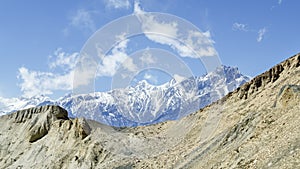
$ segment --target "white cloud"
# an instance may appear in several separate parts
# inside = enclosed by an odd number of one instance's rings
[[[208,38],[203,36],[209,35],[209,32],[204,33],[196,32],[190,32],[188,37],[186,40],[185,38],[183,43],[176,40],[175,39],[159,35],[151,34],[146,36],[153,41],[158,43],[167,45],[176,50],[178,54],[182,57],[200,58],[204,56],[215,56],[218,54],[212,45],[211,47],[211,43]]]
[[[204,56],[216,56],[218,55],[214,47],[212,46],[214,42],[211,38],[210,33],[209,31],[205,32],[193,31],[189,31],[188,36],[188,38],[184,40],[184,43],[188,45],[191,49],[194,49],[197,54],[197,56],[189,54],[189,55],[186,54],[185,56],[193,57],[196,58]],[[184,49],[183,51],[185,51]]]
[[[247,25],[246,24],[238,23],[237,22],[233,24],[232,29],[235,31],[251,32],[257,32],[258,34],[257,39],[256,37],[257,42],[261,42],[263,39],[267,31],[267,28],[264,27],[264,28],[258,30],[258,31],[254,29],[249,29]]]
[[[18,78],[21,82],[19,84],[24,97],[31,97],[42,94],[46,95],[50,95],[54,93],[54,91],[61,90],[69,91],[72,90],[73,86],[74,69],[79,55],[77,52],[69,54],[65,52],[64,53],[60,47],[59,49],[54,52],[54,55],[49,56],[50,63],[48,65],[52,72],[45,72],[29,70],[28,68],[24,67],[19,68],[18,73]],[[54,73],[57,68],[61,68],[63,71],[59,73]]]
[[[158,84],[158,78],[155,76],[146,72],[144,75],[144,79],[145,79],[149,82],[153,84]]]
[[[126,69],[131,72],[135,72],[139,70],[138,69],[136,65],[134,63],[132,58],[128,57],[127,58],[124,62],[123,61],[122,67]]]
[[[93,80],[95,78],[98,62],[94,57],[91,57],[87,54],[82,52],[74,70],[74,82],[73,86],[76,90],[79,87],[90,85],[92,79]]]
[[[70,25],[76,27],[80,29],[87,30],[94,32],[96,29],[96,27],[93,19],[92,18],[92,13],[94,13],[93,11],[89,11],[85,9],[79,9],[71,18],[71,20]],[[65,28],[64,33],[69,31],[67,30]]]
[[[264,36],[267,31],[267,29],[265,28],[263,28],[259,30],[258,33],[257,42],[261,42],[263,40]]]
[[[141,7],[140,4],[141,3],[137,0],[135,0],[134,5],[134,13],[137,14],[143,14],[144,12]]]
[[[31,71],[24,67],[20,67],[22,68],[19,68],[19,72],[18,79],[22,80],[22,81],[19,85],[23,94],[24,97],[31,97],[42,94],[49,95],[53,94],[53,91],[58,90],[72,90],[73,76],[73,71],[69,72],[65,74],[56,74],[48,72],[32,71]]]
[[[115,36],[121,40],[111,51],[111,54],[107,55],[101,55],[101,60],[100,64],[96,58],[96,60],[87,56],[85,56],[82,52],[80,56],[77,52],[71,54],[64,51],[60,48],[55,51],[53,55],[49,56],[49,61],[48,65],[51,70],[46,72],[30,70],[28,68],[24,67],[19,68],[18,74],[18,78],[20,81],[19,85],[24,97],[30,97],[43,94],[45,95],[49,95],[53,94],[56,90],[70,91],[75,88],[82,86],[90,85],[91,79],[93,79],[97,76],[113,76],[116,72],[121,64],[130,71],[136,71],[137,68],[132,59],[127,55],[126,51],[129,40],[120,37],[124,36]],[[83,66],[79,63],[84,63]],[[74,78],[76,74],[76,81]]]
[[[271,10],[272,10],[279,6],[283,3],[283,0],[278,0],[276,5],[271,6]]]
[[[233,24],[232,29],[235,31],[243,31],[247,32],[248,30],[247,25],[246,24],[238,23],[237,22]]]
[[[127,45],[129,41],[128,39],[122,41],[113,48],[111,54],[106,56],[102,56],[101,58],[102,62],[98,66],[97,72],[97,76],[113,76],[116,72],[118,68],[125,60],[129,58],[129,57],[126,52]],[[130,70],[130,66],[133,70],[134,69],[133,65],[129,63],[127,65]]]
[[[115,36],[117,44],[112,48],[111,52],[107,54],[102,51],[101,44],[95,44],[96,50],[96,55],[88,56],[91,54],[87,53],[86,54],[82,53],[76,66],[75,71],[74,88],[78,89],[86,86],[93,85],[95,78],[100,77],[110,77],[114,76],[121,65],[125,64],[122,66],[131,71],[135,70],[137,68],[133,63],[132,59],[130,59],[126,52],[127,47],[129,40],[125,38],[125,34],[124,33]]]
[[[63,51],[62,52],[62,48],[58,48],[54,53],[54,55],[50,55],[49,58],[50,61],[49,66],[52,69],[58,68],[59,67],[66,71],[69,71],[75,68],[76,64],[77,61],[79,57],[79,53],[76,52],[71,54],[67,53]]]
[[[178,31],[177,24],[176,22],[170,23],[163,23],[156,20],[153,15],[147,14],[142,10],[138,1],[135,1],[134,8],[134,12],[138,17],[142,24],[142,31],[143,29],[144,33],[155,34],[167,35],[171,37],[176,37]]]
[[[129,0],[105,0],[104,2],[106,3],[106,7],[111,8],[120,9],[124,8],[122,9],[128,9],[130,8],[130,4]]]
[[[141,57],[139,57],[139,58],[143,65],[147,65],[152,64],[156,62],[155,58],[147,51],[146,51],[144,52],[143,53]]]
[[[140,21],[142,25],[142,30],[145,35],[148,39],[160,44],[167,45],[177,51],[180,56],[184,57],[199,58],[205,56],[216,56],[218,55],[216,51],[213,46],[214,41],[211,39],[209,31],[205,32],[196,31],[192,30],[186,32],[185,36],[179,33],[178,24],[176,21],[172,22],[168,22],[160,21],[153,15],[144,12],[140,6],[139,2],[137,0],[134,5],[134,13]]]

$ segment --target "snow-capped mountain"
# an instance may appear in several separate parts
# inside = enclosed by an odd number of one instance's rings
[[[113,90],[108,92],[98,92],[73,96],[69,94],[64,97],[54,101],[49,98],[43,96],[29,99],[22,98],[8,101],[0,99],[0,106],[2,102],[3,108],[1,108],[2,112],[11,112],[15,110],[36,106],[48,104],[54,104],[62,106],[69,112],[70,116],[83,117],[95,120],[105,124],[121,127],[126,126],[147,125],[169,120],[175,120],[194,112],[226,95],[228,92],[232,91],[244,83],[250,80],[250,78],[241,74],[237,68],[223,66],[218,68],[214,71],[202,77],[189,78],[179,82],[173,79],[167,83],[160,86],[154,86],[148,83],[144,80],[140,81],[136,86]]]
[[[0,116],[8,113],[16,111],[21,109],[25,109],[37,106],[37,105],[42,104],[44,105],[50,103],[48,104],[55,103],[49,97],[42,95],[38,96],[37,96],[30,98],[23,98],[25,97],[17,98],[1,98],[0,96]]]

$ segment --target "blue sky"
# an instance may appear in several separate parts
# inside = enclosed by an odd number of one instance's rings
[[[75,68],[73,64],[86,41],[92,36],[94,32],[110,22],[120,17],[132,14],[134,10],[134,1],[128,0],[98,0],[76,1],[43,1],[31,0],[27,1],[5,0],[0,2],[0,60],[1,64],[0,69],[0,97],[13,97],[28,96],[36,94],[51,94],[55,97],[61,96],[72,90],[72,83],[64,82],[73,80],[66,73]],[[289,0],[254,0],[248,1],[230,0],[226,1],[206,0],[139,0],[142,10],[149,12],[159,12],[172,14],[187,20],[204,32],[209,32],[210,39],[214,40],[214,46],[223,65],[237,66],[244,75],[256,76],[288,57],[299,52],[299,37],[300,33],[299,12],[300,2]],[[197,69],[197,65],[191,65],[192,69]]]

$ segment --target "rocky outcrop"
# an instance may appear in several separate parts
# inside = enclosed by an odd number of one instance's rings
[[[300,66],[300,54],[298,54],[290,58],[275,66],[269,70],[258,76],[254,78],[249,82],[246,83],[237,89],[239,99],[247,99],[250,95],[259,90],[259,89],[264,87],[270,83],[274,83],[280,76],[281,72],[285,70],[287,71],[290,69],[294,69]]]
[[[293,106],[299,106],[300,96],[300,85],[284,85],[281,89],[278,95],[275,106],[279,106],[283,108],[287,108]]]
[[[14,124],[15,123],[27,123],[24,125],[29,130],[24,132],[27,133],[27,137],[29,138],[29,142],[34,142],[43,137],[48,133],[53,122],[60,119],[63,120],[68,120],[68,115],[67,111],[60,107],[56,106],[45,106],[43,107],[31,108],[29,109],[18,111],[12,114],[8,115],[10,120],[11,118]]]
[[[0,118],[0,122],[1,126],[0,131],[0,168],[45,168],[40,165],[40,163],[44,163],[49,168],[60,168],[60,166],[68,160],[66,157],[71,158],[76,158],[75,153],[81,149],[77,146],[84,143],[83,140],[89,136],[92,130],[86,120],[82,118],[69,119],[67,111],[58,106],[52,106],[44,106],[18,111]],[[44,162],[45,158],[59,161],[59,163]],[[82,145],[82,147],[89,146],[87,145]]]
[[[24,131],[24,135],[28,138],[29,142],[32,143],[42,138],[47,135],[49,131],[54,124],[54,123],[58,121],[59,125],[58,127],[62,128],[63,132],[67,131],[72,130],[75,137],[80,137],[82,140],[90,134],[91,130],[85,119],[82,118],[78,119],[70,120],[68,117],[68,112],[62,108],[58,106],[52,106],[41,106],[36,108],[32,108],[24,110],[18,111],[9,115],[8,114],[8,119],[15,123],[23,123],[23,127],[27,129]]]

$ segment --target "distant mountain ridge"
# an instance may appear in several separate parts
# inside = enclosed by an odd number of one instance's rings
[[[37,106],[50,105],[48,104],[58,105],[64,108],[68,111],[70,116],[77,117],[83,117],[88,119],[92,119],[105,124],[118,127],[144,125],[153,124],[168,120],[173,120],[181,118],[221,98],[241,85],[250,80],[250,78],[241,74],[237,68],[222,66],[204,76],[186,79],[180,82],[177,82],[173,79],[167,83],[160,86],[154,86],[148,83],[144,80],[139,82],[136,86],[123,89],[116,89],[106,92],[97,92],[89,94],[75,95],[77,96],[68,95],[55,101],[49,98],[44,96],[32,98],[27,100],[22,98],[19,103],[16,101],[17,104],[11,106],[11,110],[7,109],[10,112],[21,109]]]

